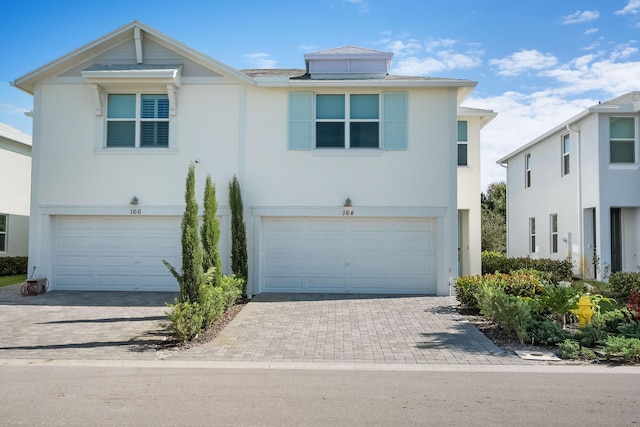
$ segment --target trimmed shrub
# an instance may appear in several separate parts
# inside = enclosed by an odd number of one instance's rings
[[[456,285],[456,299],[466,308],[475,310],[480,309],[475,297],[475,293],[479,286],[485,285],[502,289],[508,295],[526,297],[532,297],[536,295],[541,286],[548,282],[543,278],[544,273],[537,272],[532,270],[519,270],[509,273],[511,274],[501,273],[470,276],[458,278]]]
[[[28,266],[28,257],[17,256],[15,257],[0,257],[0,276],[7,276],[12,275],[27,274]]]
[[[574,339],[577,340],[582,347],[592,348],[601,343],[608,335],[605,331],[596,328],[592,326],[586,326],[579,328],[578,332],[574,335]]]
[[[632,363],[640,362],[640,339],[634,338],[629,338],[613,336],[610,336],[605,339],[603,349],[606,354],[607,358],[618,358],[625,362]]]
[[[617,272],[611,274],[609,281],[613,295],[619,303],[624,304],[628,302],[632,291],[635,290],[640,292],[640,273],[636,272]]]
[[[568,260],[537,259],[533,259],[529,257],[509,258],[502,254],[497,252],[482,252],[482,270],[483,274],[492,273],[507,273],[518,270],[526,269],[549,273],[549,280],[555,283],[562,281],[570,281],[572,278],[572,263]]]
[[[539,316],[533,316],[526,325],[527,334],[533,345],[554,346],[569,338],[571,334],[561,328],[557,323],[553,321],[538,315]]]
[[[202,329],[203,317],[202,307],[196,302],[192,303],[187,301],[181,301],[171,306],[171,310],[167,314],[170,320],[170,323],[168,327],[174,337],[180,341],[187,341],[197,336]]]
[[[619,331],[619,326],[630,322],[631,315],[627,309],[623,308],[624,309],[619,309],[603,312],[593,317],[592,322],[592,326],[596,328],[612,334],[617,334]]]
[[[484,284],[478,287],[475,294],[481,313],[489,318],[509,332],[515,333],[522,344],[528,339],[527,330],[527,325],[531,320],[531,305],[529,300],[516,296],[508,295],[503,289]]]
[[[559,357],[563,359],[575,360],[580,358],[580,344],[576,341],[569,339],[565,339],[559,346]]]
[[[640,322],[629,322],[631,323],[626,323],[618,325],[618,330],[619,334],[626,338],[633,338],[640,339]]]
[[[483,276],[479,275],[472,276],[466,276],[458,278],[456,282],[456,298],[465,308],[478,310],[478,306],[476,298],[474,295],[475,290],[483,283]]]

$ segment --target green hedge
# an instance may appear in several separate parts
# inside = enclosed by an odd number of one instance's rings
[[[227,310],[233,306],[241,295],[244,281],[238,277],[233,276],[222,276],[217,286],[212,286],[210,275],[207,283],[201,284],[199,288],[199,298],[197,302],[180,302],[176,300],[174,305],[169,305],[170,311],[166,313],[171,321],[167,326],[172,335],[179,341],[187,341],[192,339],[207,328]]]
[[[545,272],[550,275],[549,279],[555,283],[562,281],[571,281],[572,277],[572,263],[568,260],[534,259],[528,257],[510,258],[503,254],[498,252],[490,252],[486,251],[482,253],[482,274],[499,273],[508,273],[512,271],[525,269]]]
[[[15,256],[17,257],[0,257],[0,276],[4,276],[24,274],[26,275],[28,270],[28,257]]]
[[[477,310],[479,307],[475,296],[478,288],[485,285],[503,290],[508,295],[514,296],[533,297],[538,291],[541,286],[550,283],[545,274],[532,270],[517,270],[510,273],[500,273],[460,277],[456,283],[456,298],[464,307]]]
[[[609,282],[613,296],[617,301],[619,303],[623,304],[628,302],[630,295],[633,290],[640,292],[640,273],[636,272],[617,272],[610,275]]]

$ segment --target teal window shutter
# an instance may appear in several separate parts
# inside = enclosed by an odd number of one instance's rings
[[[294,92],[289,93],[288,142],[289,149],[296,150],[308,150],[313,148],[313,94],[309,92]]]
[[[382,148],[386,150],[406,150],[408,146],[408,135],[407,121],[408,113],[407,92],[383,93],[383,112],[382,131],[383,141]]]

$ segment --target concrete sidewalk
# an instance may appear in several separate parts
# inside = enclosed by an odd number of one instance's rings
[[[178,294],[153,292],[85,292],[53,291],[43,295],[28,297],[21,297],[18,286],[0,287],[0,359],[105,360],[249,362],[265,364],[343,364],[415,365],[436,364],[459,365],[522,365],[543,363],[522,360],[515,355],[504,353],[451,307],[457,305],[455,298],[420,296],[265,294],[256,296],[213,341],[184,350],[158,349],[157,344],[163,342],[167,336],[161,323],[166,322],[166,302],[172,302]]]

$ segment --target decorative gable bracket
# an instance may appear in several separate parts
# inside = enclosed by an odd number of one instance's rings
[[[101,116],[104,110],[102,93],[106,90],[131,90],[137,92],[142,90],[150,92],[167,92],[169,99],[171,116],[175,116],[177,112],[177,98],[176,93],[181,85],[181,77],[182,65],[115,64],[107,65],[95,64],[82,71],[82,75],[91,86],[93,94],[93,99],[96,115]]]

